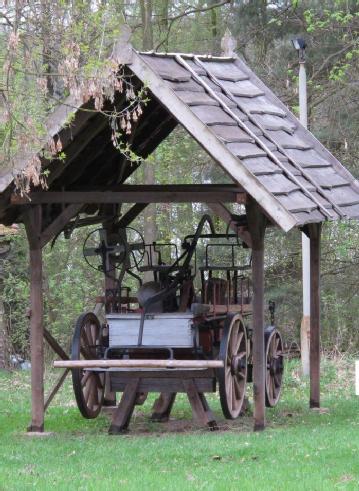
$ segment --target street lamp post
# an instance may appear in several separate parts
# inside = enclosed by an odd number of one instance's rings
[[[303,375],[309,375],[310,365],[309,355],[310,345],[310,239],[302,232],[302,277],[303,299],[303,310],[301,326],[301,359]],[[305,52],[306,44],[305,40],[301,38],[297,38],[292,40],[293,47],[297,50],[299,61],[299,118],[302,125],[307,129],[307,88],[305,60]]]

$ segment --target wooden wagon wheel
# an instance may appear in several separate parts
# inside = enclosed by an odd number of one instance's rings
[[[246,329],[239,314],[229,314],[225,321],[224,330],[220,345],[219,357],[224,363],[224,368],[218,369],[217,376],[219,384],[219,390],[221,406],[224,416],[228,419],[234,419],[238,417],[241,411],[244,399],[247,379],[247,340]]]
[[[80,369],[72,369],[72,375],[73,387],[78,407],[81,413],[85,418],[90,419],[96,418],[101,410],[104,398],[105,385],[104,382],[104,374],[102,373]],[[90,312],[81,315],[76,322],[72,344],[71,357],[72,360],[88,359],[95,359],[99,358],[98,347],[99,349],[101,338],[101,325],[96,315]]]
[[[283,371],[284,370],[283,357],[283,345],[281,336],[278,330],[274,329],[270,333],[266,334],[266,380],[265,391],[266,407],[274,407],[279,400],[281,391]]]

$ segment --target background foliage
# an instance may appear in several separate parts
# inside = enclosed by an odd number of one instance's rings
[[[3,153],[15,151],[25,132],[41,136],[43,120],[47,112],[68,90],[56,75],[58,67],[68,59],[68,46],[73,42],[80,46],[81,74],[97,66],[99,50],[105,52],[119,32],[118,27],[124,18],[133,28],[133,42],[137,48],[217,54],[221,52],[220,41],[228,26],[238,41],[238,52],[292,110],[297,113],[297,56],[291,45],[291,37],[304,36],[308,44],[307,55],[310,129],[355,175],[359,176],[359,142],[357,137],[359,124],[359,39],[359,2],[355,0],[295,1],[237,0],[228,1],[178,0],[75,2],[43,0],[39,3],[16,1],[3,2],[0,12],[0,55],[4,61],[3,73],[0,79],[0,106],[3,110],[0,120],[0,143]],[[357,350],[359,346],[358,328],[359,298],[358,294],[359,230],[357,223],[344,222],[325,224],[323,240],[322,305],[323,319],[323,348],[330,350]],[[48,247],[45,253],[45,280],[46,324],[65,345],[70,340],[73,321],[79,313],[93,306],[95,296],[101,293],[103,280],[86,266],[81,256],[82,242],[87,232],[79,230],[68,240],[60,237],[52,250]],[[301,275],[300,234],[296,231],[286,235],[270,230],[266,240],[266,277],[268,298],[276,300],[278,307],[278,324],[284,331],[288,341],[298,341],[301,315]],[[179,183],[224,182],[225,178],[206,154],[178,127],[133,177],[133,182],[175,182]],[[2,265],[5,304],[14,351],[26,354],[28,349],[28,264],[25,239],[22,231],[12,242],[12,253]],[[198,205],[160,205],[153,208],[134,225],[147,234],[156,232],[157,237],[164,240],[174,239],[192,232],[204,209]],[[11,72],[11,80],[5,79],[14,28],[19,34],[19,43]],[[29,71],[25,41],[38,48],[31,56],[31,66],[39,72],[33,78]],[[39,104],[35,104],[39,94],[38,79],[44,76],[47,84]],[[51,52],[47,48],[46,40],[51,40]],[[26,91],[27,109],[25,113],[24,87]],[[15,16],[20,8],[23,15]]]

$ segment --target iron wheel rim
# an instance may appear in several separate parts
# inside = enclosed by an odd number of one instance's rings
[[[78,369],[72,369],[72,379],[74,392],[78,408],[83,416],[88,419],[93,419],[97,417],[101,410],[103,404],[105,387],[105,379],[104,374],[88,370]],[[100,347],[101,335],[101,325],[96,315],[92,313],[85,313],[80,316],[76,323],[72,344],[71,357],[72,360],[88,359],[99,359],[98,347]]]
[[[221,405],[224,416],[228,419],[235,419],[240,415],[245,397],[247,378],[247,360],[248,356],[247,349],[247,340],[246,329],[240,314],[233,314],[226,317],[223,336],[221,340],[219,358],[224,364],[223,368],[218,369],[217,376],[219,384],[219,392]]]
[[[278,330],[274,329],[270,335],[266,344],[266,374],[265,391],[266,407],[272,407],[276,406],[280,398],[282,386],[282,381],[284,368],[283,363],[283,345],[282,338]]]

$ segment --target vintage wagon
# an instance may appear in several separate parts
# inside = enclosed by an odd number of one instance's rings
[[[182,243],[182,254],[178,255],[176,244],[173,264],[165,264],[161,251],[172,244],[128,243],[128,233],[133,236],[134,229],[114,231],[108,236],[104,228],[92,231],[84,243],[84,255],[89,264],[102,271],[114,281],[114,288],[107,290],[103,300],[107,312],[103,324],[93,312],[83,313],[77,320],[72,345],[71,359],[73,385],[78,407],[85,418],[95,418],[100,412],[105,399],[106,383],[109,393],[123,392],[122,399],[113,416],[110,433],[118,433],[127,429],[134,406],[143,403],[148,392],[161,393],[153,408],[152,421],[167,421],[177,392],[187,393],[195,418],[212,429],[217,427],[204,393],[219,391],[221,405],[224,416],[229,419],[237,418],[243,410],[247,382],[252,382],[252,343],[251,312],[252,291],[250,278],[246,274],[251,268],[250,264],[240,264],[236,258],[235,250],[243,246],[234,233],[216,234],[211,217],[204,214],[193,235],[188,235]],[[265,328],[266,405],[272,407],[279,401],[283,370],[283,343],[279,332],[274,325],[274,304],[270,303],[271,324]],[[130,289],[124,285],[128,273],[137,280],[139,289],[136,297],[130,297]],[[197,268],[196,252],[200,240],[206,241],[203,265]],[[138,273],[153,272],[154,280],[143,283]],[[201,279],[199,284],[200,298],[195,289],[197,269]],[[56,366],[68,366],[68,362],[57,362]],[[209,234],[203,231],[206,224],[210,229]],[[215,255],[217,263],[212,263]]]

